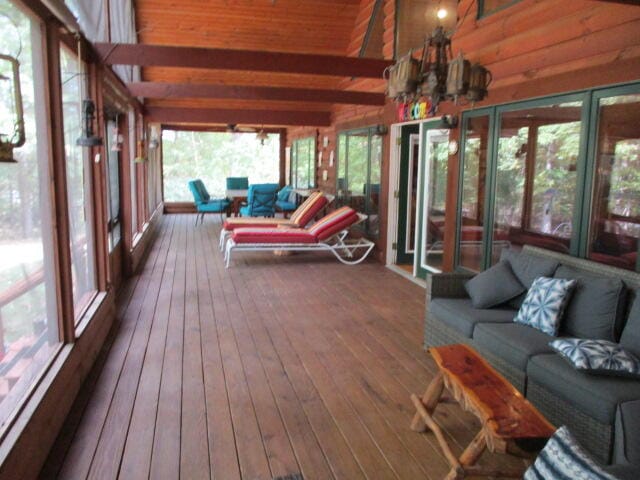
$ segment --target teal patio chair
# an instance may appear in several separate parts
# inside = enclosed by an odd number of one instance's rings
[[[276,210],[282,212],[285,216],[289,213],[293,212],[297,209],[297,205],[295,201],[291,201],[293,191],[292,187],[287,185],[277,192],[276,206]]]
[[[226,190],[246,190],[249,188],[249,184],[248,177],[226,177]]]
[[[279,184],[253,184],[249,186],[247,198],[247,205],[241,208],[240,211],[241,216],[252,217],[262,216],[263,217],[275,217],[275,206]]]
[[[212,199],[209,194],[204,184],[199,178],[188,182],[189,188],[194,198],[194,202],[197,210],[196,222],[196,226],[199,218],[202,225],[205,213],[220,213],[221,215],[228,210],[230,203],[227,199]]]

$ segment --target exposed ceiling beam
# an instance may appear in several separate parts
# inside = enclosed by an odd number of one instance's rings
[[[293,111],[271,110],[246,110],[202,108],[162,107],[154,107],[148,106],[146,110],[150,122],[167,123],[223,124],[232,124],[306,126],[330,126],[330,112],[322,111]]]
[[[320,75],[375,78],[382,78],[383,70],[393,62],[385,60],[326,55],[242,50],[135,44],[122,44],[96,43],[95,47],[103,62],[110,65],[122,64],[127,65],[200,68],[226,70],[260,71]]]
[[[181,83],[143,82],[134,82],[126,85],[133,96],[161,99],[168,98],[207,98],[286,101],[311,102],[342,104],[370,105],[381,106],[385,104],[385,96],[381,93],[376,93],[341,90],[307,89],[298,88],[218,85]]]
[[[603,1],[611,3],[615,3],[626,4],[631,5],[640,6],[640,0],[600,0],[598,1]]]
[[[194,131],[209,132],[228,133],[229,131],[229,125],[212,125],[190,124],[188,125],[182,124],[162,123],[162,130],[185,131]],[[259,125],[250,126],[255,129],[255,132],[245,131],[240,131],[237,133],[256,133],[262,130],[266,133],[275,134],[280,134],[286,132],[286,128],[266,128]],[[245,125],[241,126],[245,128]]]

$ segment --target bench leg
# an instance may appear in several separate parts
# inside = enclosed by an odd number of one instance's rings
[[[422,397],[421,402],[425,410],[431,415],[435,409],[442,395],[444,388],[444,380],[442,375],[439,371],[438,373],[431,382]],[[427,426],[420,412],[417,411],[411,423],[410,429],[417,432],[424,432]]]

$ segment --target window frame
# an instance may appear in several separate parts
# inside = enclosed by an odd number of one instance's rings
[[[378,132],[378,125],[338,131],[336,134],[336,158],[335,171],[339,172],[340,165],[344,162],[345,168],[344,172],[345,174],[344,179],[347,193],[349,190],[349,171],[348,167],[349,147],[348,136],[367,133],[367,164],[366,181],[365,185],[366,191],[371,192],[371,168],[372,146],[372,140],[373,136],[378,135],[382,137]],[[369,221],[368,219],[363,223],[354,228],[359,229],[369,237],[375,239],[380,238],[380,228],[377,234],[371,232],[369,228]],[[341,135],[345,137],[345,159],[340,158],[339,149]],[[365,201],[364,204],[365,213],[370,211],[370,198],[371,193],[364,196]],[[382,161],[384,158],[384,139],[382,139],[382,148],[383,148],[380,171],[381,181],[383,174]],[[339,192],[339,175],[336,173],[336,192]],[[349,202],[350,196],[346,195],[337,200]],[[378,216],[380,216],[380,205],[378,205]]]
[[[75,300],[73,305],[74,311],[74,328],[78,328],[92,308],[94,302],[100,291],[100,266],[99,255],[97,222],[96,211],[93,205],[89,205],[87,222],[91,231],[91,238],[87,240],[92,242],[93,254],[87,259],[93,263],[92,267],[94,280],[94,287],[86,301],[82,305],[79,311],[76,311]],[[85,198],[92,202],[94,201],[98,182],[94,175],[91,158],[91,151],[86,150],[84,146],[82,149],[83,161],[87,169],[85,173],[84,188],[89,190],[85,194]],[[80,103],[83,98],[91,98],[91,88],[89,76],[89,67],[83,59],[80,59],[78,63],[79,71],[85,73],[77,73],[82,77],[87,77],[82,82]],[[74,56],[77,54],[64,42],[58,39],[58,51],[66,50],[68,54]],[[61,89],[60,93],[62,125],[63,138],[62,141],[64,147],[64,116],[63,95]],[[65,163],[65,178],[68,178],[66,174],[66,166],[67,160],[65,147],[64,157]],[[59,73],[62,74],[60,67],[61,55],[59,55],[58,62]],[[73,269],[73,255],[70,253],[71,269]],[[68,196],[68,186],[65,181],[65,189]],[[68,224],[70,229],[70,217],[69,215]],[[80,118],[80,125],[82,122],[82,118]]]
[[[533,108],[537,108],[559,103],[582,101],[580,136],[577,158],[576,175],[576,189],[572,222],[574,227],[570,239],[569,255],[587,259],[592,208],[592,199],[595,180],[596,166],[595,149],[597,148],[598,104],[600,99],[618,95],[640,93],[640,83],[636,82],[628,84],[600,87],[487,107],[462,112],[457,198],[454,260],[455,270],[471,273],[471,270],[460,265],[460,244],[462,221],[462,203],[464,174],[466,133],[469,119],[484,116],[489,116],[489,128],[487,152],[487,171],[484,196],[485,208],[483,216],[482,257],[480,264],[481,270],[491,267],[491,259],[494,224],[496,177],[502,113]],[[640,257],[634,270],[640,273]]]
[[[308,136],[293,141],[291,146],[290,163],[290,184],[294,189],[299,188],[308,188],[312,189],[317,187],[316,174],[315,168],[317,153],[317,145],[316,136]],[[308,160],[308,175],[311,182],[307,187],[302,187],[297,185],[298,175],[297,176],[298,158],[298,147],[304,142],[311,142],[312,154]]]
[[[477,19],[479,20],[500,12],[511,7],[516,4],[522,0],[512,0],[501,6],[489,11],[485,11],[485,0],[477,0],[478,4],[477,13]]]
[[[596,155],[598,144],[597,134],[599,125],[599,102],[604,98],[623,95],[636,94],[640,94],[640,82],[615,86],[611,86],[590,90],[589,117],[589,128],[587,136],[587,157],[589,160],[585,174],[585,194],[582,200],[582,215],[580,221],[580,239],[578,247],[578,255],[582,258],[588,258],[591,229],[591,221],[593,210],[593,192],[595,188],[597,163]],[[640,238],[638,241],[638,257],[636,261],[635,271],[640,273]]]

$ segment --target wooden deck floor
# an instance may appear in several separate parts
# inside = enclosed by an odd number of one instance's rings
[[[142,272],[127,283],[119,302],[119,324],[87,381],[41,475],[45,478],[80,479],[268,479],[301,472],[305,479],[389,479],[443,478],[448,469],[432,435],[414,433],[408,429],[413,412],[408,394],[423,391],[435,368],[421,347],[424,290],[373,261],[354,267],[344,266],[329,255],[310,253],[278,258],[269,253],[236,255],[230,269],[225,271],[217,244],[220,226],[211,218],[197,228],[191,215],[166,215]],[[435,415],[448,430],[458,453],[473,437],[478,428],[473,418],[452,405],[444,405]]]

